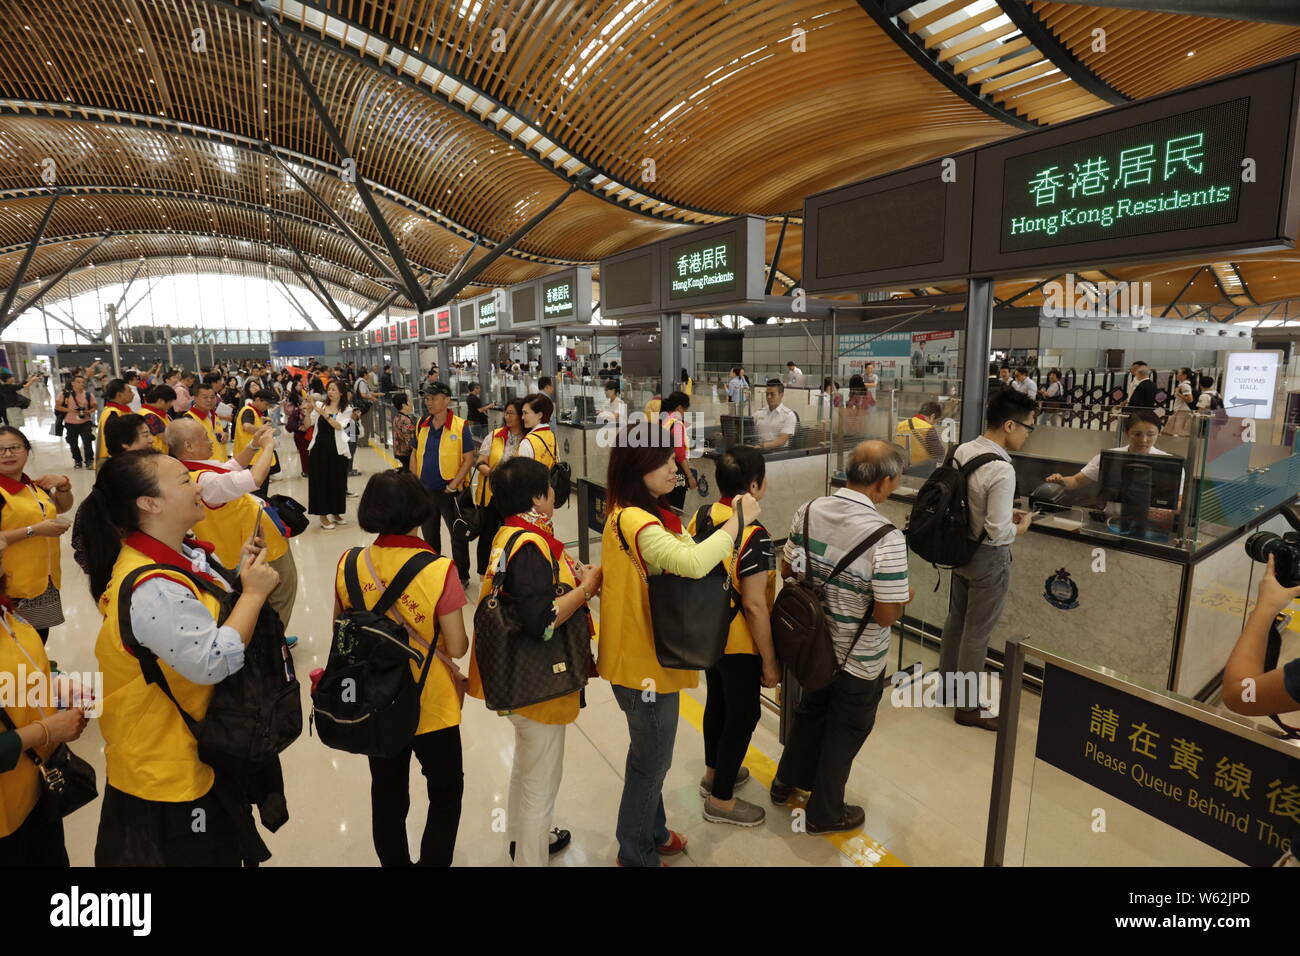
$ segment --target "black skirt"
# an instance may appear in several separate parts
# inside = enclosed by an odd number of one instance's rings
[[[326,432],[317,436],[310,451],[309,490],[308,513],[312,515],[343,515],[346,509],[347,478],[351,459],[338,453],[333,430],[325,425]]]

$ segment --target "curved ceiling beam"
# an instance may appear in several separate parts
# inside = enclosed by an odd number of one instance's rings
[[[0,120],[9,117],[63,122],[100,124],[122,129],[141,128],[203,142],[217,144],[262,155],[273,153],[277,158],[344,182],[341,168],[286,148],[212,128],[149,115],[80,104],[10,99],[0,99]],[[480,234],[409,197],[367,178],[372,188],[386,198],[466,241],[473,242]],[[575,265],[575,261],[546,256],[514,249],[505,255],[524,261],[561,266]]]
[[[714,210],[678,204],[666,197],[617,180],[611,173],[580,155],[526,114],[512,108],[420,52],[394,44],[387,38],[373,34],[358,23],[314,4],[293,2],[298,6],[346,26],[345,36],[358,36],[359,50],[341,44],[330,36],[310,31],[272,9],[266,9],[266,15],[275,17],[287,34],[359,63],[391,80],[431,98],[495,136],[568,184],[573,185],[604,201],[640,215],[672,223],[703,224],[699,217],[710,217],[709,221],[741,215],[743,211]],[[570,173],[560,163],[550,162],[524,146],[500,124],[487,122],[456,99],[445,94],[437,87],[413,79],[390,63],[376,61],[360,51],[368,51],[377,44],[452,80],[472,95],[470,101],[483,99],[512,118],[537,132],[539,136],[556,145],[582,167]],[[241,14],[260,24],[263,17],[235,0],[203,0],[207,3]],[[624,189],[670,209],[657,209],[617,197]],[[589,181],[583,184],[578,177],[590,170],[597,179],[612,183],[617,187],[612,193]]]
[[[1021,130],[1039,129],[1042,125],[1020,114],[1003,108],[986,95],[981,95],[954,73],[949,65],[939,62],[936,56],[922,45],[912,33],[900,27],[895,16],[889,14],[880,0],[858,0],[859,5],[896,44],[933,77],[949,90],[991,116]]]
[[[1071,80],[1098,98],[1113,105],[1120,105],[1131,102],[1131,98],[1112,87],[1073,55],[1071,51],[1059,40],[1024,0],[996,0],[1002,11],[1021,33],[1045,56]]]
[[[260,204],[204,193],[143,187],[69,185],[61,187],[71,197],[97,196],[138,198],[156,198],[218,205],[265,216],[270,208],[277,216],[316,231],[324,232],[337,238],[352,242],[352,238],[329,224],[290,212]],[[49,193],[49,187],[9,188],[0,190],[0,204],[8,201],[45,196]],[[445,274],[438,270],[416,263],[426,276],[444,278]],[[381,285],[390,285],[386,276],[368,275],[366,277]],[[371,242],[366,242],[373,252],[382,253],[384,249]],[[321,255],[322,260],[334,262],[344,268],[351,268]],[[270,243],[281,248],[287,248],[280,244]]]
[[[241,235],[176,229],[114,229],[111,234],[113,238],[128,238],[140,236],[180,237],[250,243],[279,251],[289,252],[282,244]],[[37,248],[45,248],[61,244],[99,239],[105,234],[101,231],[70,234],[43,238]],[[390,290],[370,276],[358,272],[345,264],[310,253],[304,253],[305,256],[351,273],[361,279],[382,286],[386,293]],[[125,256],[96,263],[95,268],[103,268],[119,262],[138,261],[139,255]],[[8,247],[0,247],[0,258],[23,251],[29,243],[21,243]],[[378,302],[383,296],[371,297],[353,289],[354,294],[364,296],[372,302]],[[171,256],[172,259],[201,258],[191,253],[184,256]],[[245,261],[255,261],[237,255]]]
[[[1054,0],[1063,4],[1114,8],[1139,11],[1278,24],[1300,27],[1300,7],[1291,0],[1176,0],[1079,0]]]

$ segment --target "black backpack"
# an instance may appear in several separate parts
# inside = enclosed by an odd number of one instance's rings
[[[409,744],[419,724],[421,693],[435,654],[434,645],[424,645],[424,654],[410,646],[408,639],[423,644],[404,624],[388,615],[394,604],[419,572],[437,559],[432,551],[422,551],[409,558],[373,605],[367,609],[358,574],[358,561],[363,548],[352,548],[345,557],[344,580],[351,608],[335,618],[328,662],[314,692],[312,719],[322,742],[331,748],[368,756],[393,757]],[[421,667],[418,681],[412,679],[409,665],[413,662]]]
[[[118,603],[119,631],[124,646],[139,660],[146,682],[157,685],[172,702],[198,743],[199,755],[204,762],[220,768],[261,763],[275,757],[302,734],[300,687],[278,613],[266,602],[261,609],[240,670],[216,684],[203,719],[196,721],[177,701],[153,651],[138,643],[132,631],[130,620],[130,597],[139,578],[146,573],[163,569],[179,573],[222,603],[217,622],[223,625],[239,596],[189,571],[171,565],[153,564],[134,569],[123,581]],[[214,564],[213,568],[236,588],[239,581]]]
[[[978,539],[971,538],[967,486],[970,475],[978,468],[1002,457],[994,453],[984,453],[959,466],[954,465],[955,446],[948,453],[942,465],[934,470],[917,493],[904,533],[910,550],[918,556],[941,568],[951,568],[964,565],[970,561],[987,534],[982,530]]]
[[[856,545],[837,563],[824,582],[814,583],[809,548],[812,507],[811,501],[805,510],[804,527],[804,576],[787,579],[775,598],[770,617],[772,638],[778,657],[804,690],[815,691],[828,686],[843,667],[864,632],[873,612],[874,599],[867,607],[848,650],[837,660],[831,624],[823,603],[827,584],[896,527],[886,523]]]

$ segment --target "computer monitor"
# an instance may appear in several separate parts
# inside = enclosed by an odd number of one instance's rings
[[[595,421],[595,401],[594,397],[583,395],[574,396],[575,410],[574,417],[577,422]]]
[[[752,417],[729,415],[724,414],[719,416],[724,448],[740,444],[753,444],[756,440],[756,430],[755,421]]]
[[[1107,449],[1100,454],[1099,495],[1106,502],[1119,502],[1122,523],[1134,525],[1134,530],[1145,529],[1149,508],[1177,509],[1184,479],[1184,459],[1176,456],[1136,453],[1120,449]]]

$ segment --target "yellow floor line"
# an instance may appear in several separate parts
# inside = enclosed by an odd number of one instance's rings
[[[394,468],[400,468],[400,464],[386,449],[371,438],[369,441],[369,446]]]
[[[821,837],[830,842],[853,863],[860,866],[891,867],[901,867],[907,865],[883,845],[861,830],[856,832],[827,834]],[[769,788],[777,770],[777,762],[751,744],[742,763],[751,770],[751,776],[765,788]],[[691,695],[684,692],[679,694],[681,716],[696,730],[703,734],[703,705]],[[796,792],[796,796],[791,802],[791,806],[803,807],[806,797],[801,793]]]

